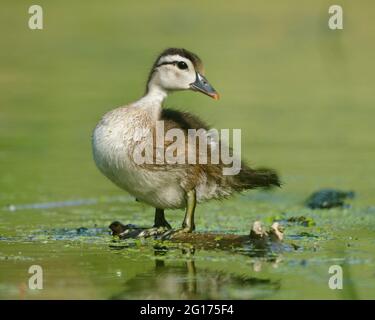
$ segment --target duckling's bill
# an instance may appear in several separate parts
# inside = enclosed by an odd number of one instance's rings
[[[195,82],[191,83],[190,86],[192,90],[201,92],[211,97],[216,100],[219,100],[220,96],[219,95],[216,91],[211,85],[205,77],[198,72],[196,72],[196,78]]]

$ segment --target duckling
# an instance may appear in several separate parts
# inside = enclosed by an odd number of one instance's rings
[[[164,214],[165,209],[185,208],[185,216],[181,228],[178,232],[191,232],[195,229],[194,218],[196,204],[205,200],[226,198],[234,193],[248,189],[280,186],[279,178],[275,172],[269,169],[257,170],[249,168],[245,163],[241,162],[241,169],[237,175],[223,175],[224,162],[220,160],[218,164],[157,163],[153,164],[138,164],[134,159],[134,150],[142,143],[151,143],[154,149],[157,148],[152,138],[136,139],[139,129],[149,130],[155,134],[156,123],[164,120],[165,131],[175,128],[182,130],[187,133],[189,129],[202,129],[208,131],[209,127],[197,117],[189,113],[163,108],[163,102],[171,92],[183,90],[190,90],[200,92],[214,99],[219,99],[219,95],[204,76],[203,61],[195,54],[185,49],[179,48],[168,48],[157,57],[150,71],[144,96],[132,103],[117,108],[105,114],[95,128],[92,137],[92,142],[94,161],[101,172],[115,184],[135,197],[137,201],[143,202],[155,208],[154,228],[172,229]],[[208,148],[213,148],[209,143]],[[185,140],[187,147],[189,142]]]

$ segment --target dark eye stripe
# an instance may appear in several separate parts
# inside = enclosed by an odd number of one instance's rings
[[[157,68],[163,65],[168,65],[170,64],[175,65],[179,67],[179,69],[186,69],[188,68],[187,64],[183,61],[172,61],[168,62],[165,62],[161,63],[155,67]],[[180,67],[179,64],[181,64],[182,62],[185,66],[186,64],[186,67],[182,66],[184,67]]]

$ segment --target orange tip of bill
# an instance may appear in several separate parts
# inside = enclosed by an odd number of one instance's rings
[[[217,93],[213,94],[210,96],[215,100],[219,100],[220,99],[220,95]]]

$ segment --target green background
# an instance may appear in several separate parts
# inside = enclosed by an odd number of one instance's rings
[[[284,213],[286,217],[305,215],[315,221],[312,227],[290,226],[286,228],[287,239],[303,247],[297,252],[285,252],[276,267],[266,259],[222,251],[198,251],[194,257],[197,268],[198,297],[239,298],[375,298],[374,250],[375,204],[374,91],[374,1],[335,1],[344,8],[344,31],[328,29],[328,11],[331,1],[299,1],[295,0],[239,1],[37,1],[44,9],[44,30],[28,29],[28,7],[35,3],[8,0],[0,4],[0,298],[133,298],[149,296],[183,298],[186,292],[177,286],[185,276],[186,257],[178,250],[171,250],[163,260],[169,267],[160,279],[169,278],[173,289],[167,294],[157,288],[167,287],[162,280],[155,284],[153,248],[148,245],[115,251],[109,247],[111,237],[104,232],[88,237],[66,237],[66,229],[104,227],[114,220],[149,225],[153,222],[153,209],[136,202],[102,176],[93,163],[91,151],[91,132],[101,116],[113,108],[137,100],[143,93],[148,72],[157,54],[167,47],[184,47],[198,54],[205,64],[206,76],[222,97],[218,102],[196,93],[184,92],[173,94],[166,102],[167,106],[195,113],[216,128],[242,128],[242,156],[252,165],[273,167],[280,173],[284,187],[271,193],[250,192],[223,202],[210,202],[197,207],[197,231],[247,232],[254,220],[259,219],[267,224]],[[325,211],[312,211],[303,207],[303,202],[312,192],[325,186],[357,192],[351,208]],[[10,212],[7,206],[94,198],[99,202],[94,205],[37,210],[27,209]],[[45,288],[37,292],[24,289],[28,276],[27,269],[32,263],[44,266]],[[333,291],[328,288],[328,267],[334,264],[344,265],[344,291]],[[254,277],[277,282],[277,288],[259,285],[245,286],[234,277]],[[229,283],[218,280],[220,290],[205,297],[205,278],[220,279],[230,277]],[[181,223],[183,212],[170,210],[166,216],[176,227]],[[254,271],[259,263],[264,265],[260,271]]]

